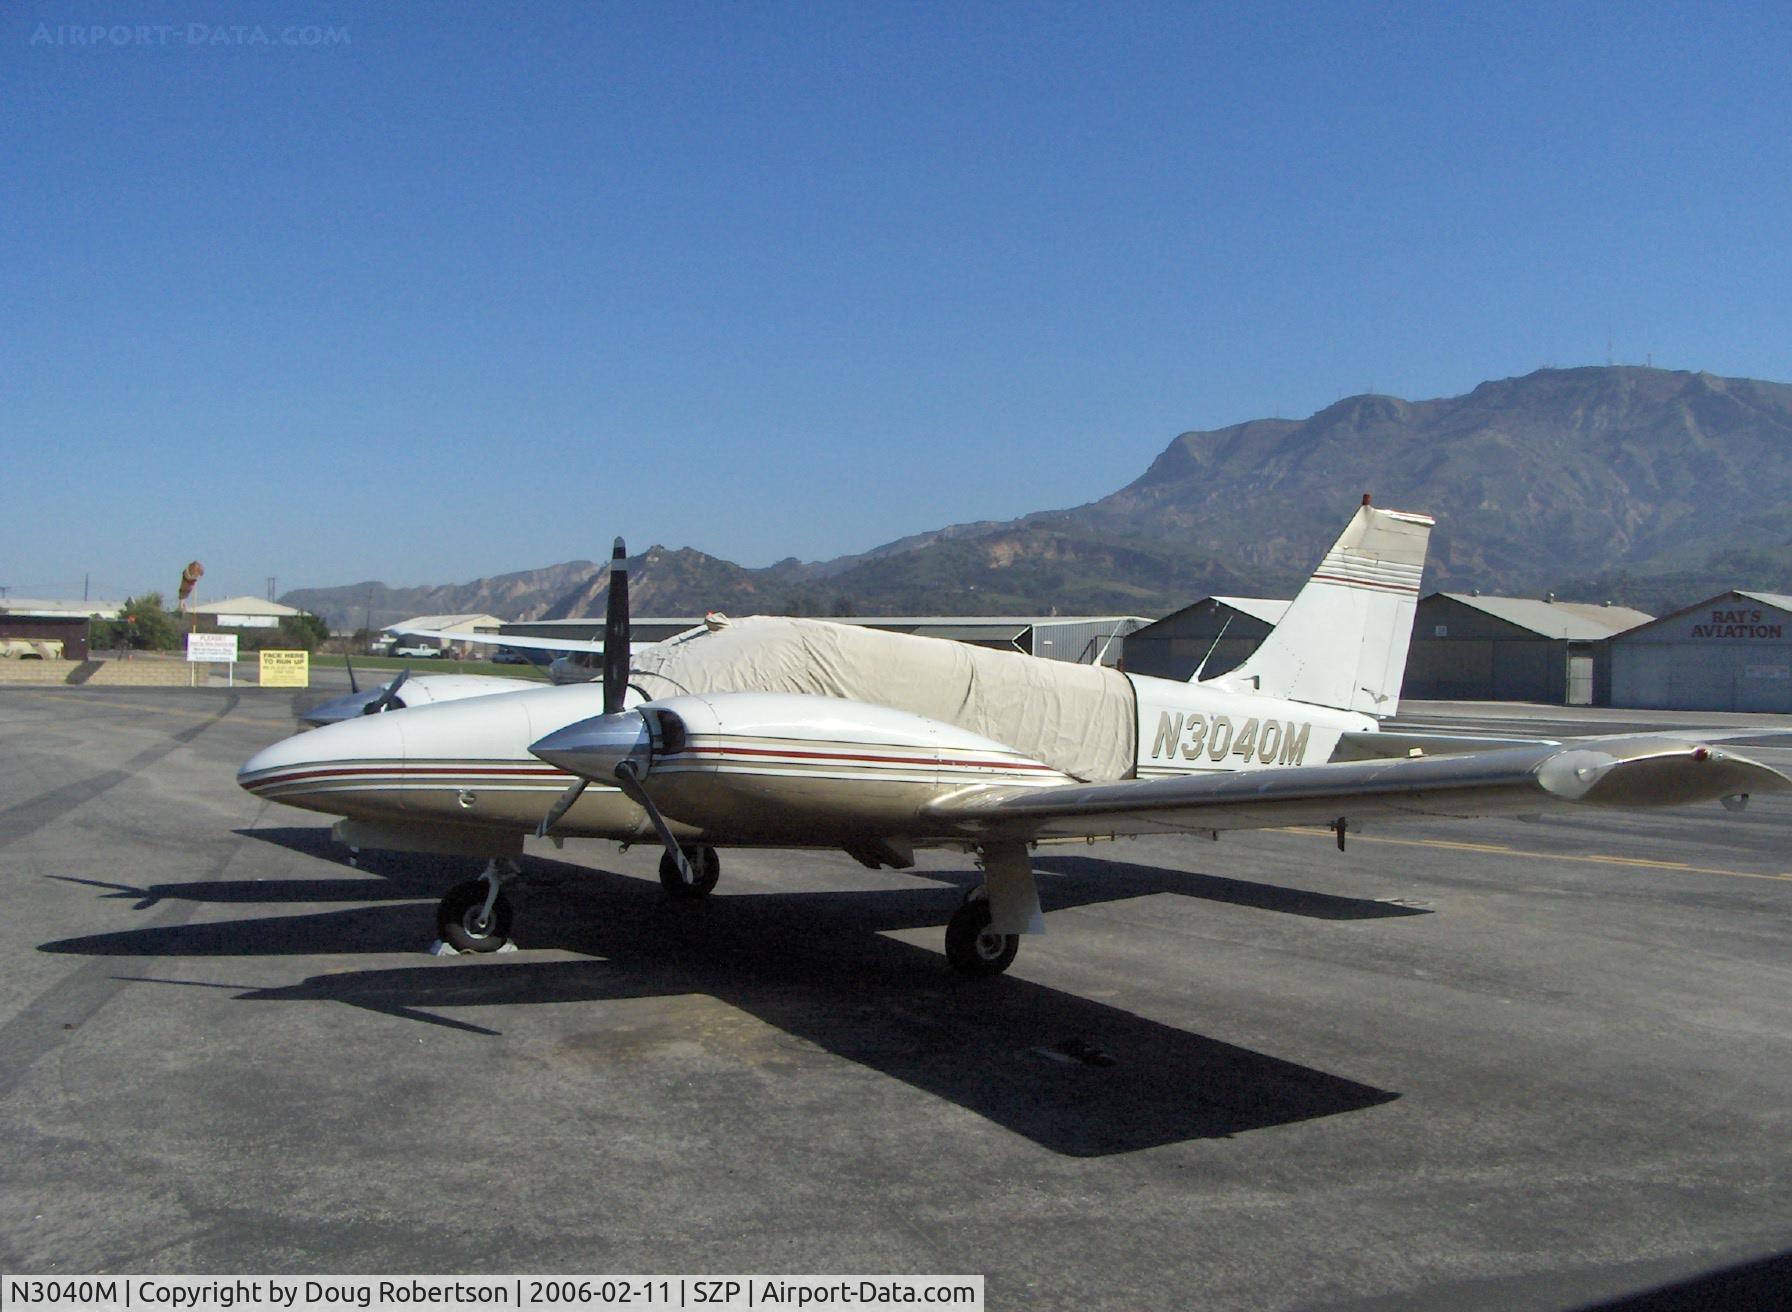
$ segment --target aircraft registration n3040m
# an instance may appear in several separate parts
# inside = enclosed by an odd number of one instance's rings
[[[1556,740],[1503,740],[1381,731],[1396,710],[1432,519],[1378,508],[1367,498],[1270,635],[1242,665],[1219,677],[1183,683],[820,621],[763,617],[715,622],[631,653],[624,544],[614,544],[600,683],[507,691],[401,708],[387,695],[360,713],[269,746],[240,767],[238,783],[259,797],[340,817],[334,833],[349,846],[486,856],[486,873],[449,891],[436,913],[442,940],[462,951],[494,951],[507,941],[514,913],[503,887],[518,874],[525,835],[662,842],[661,881],[672,898],[699,898],[716,886],[720,847],[839,848],[868,867],[909,868],[917,846],[974,851],[986,876],[947,922],[946,958],[965,975],[997,975],[1013,962],[1021,934],[1044,931],[1030,853],[1043,840],[1322,824],[1344,837],[1366,820],[1530,814],[1565,806],[1652,807],[1712,799],[1739,808],[1751,793],[1792,789],[1779,771],[1684,734]]]

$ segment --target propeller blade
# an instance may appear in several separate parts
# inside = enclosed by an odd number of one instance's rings
[[[631,760],[624,760],[615,767],[615,775],[621,791],[643,808],[677,867],[681,878],[686,884],[696,885],[696,875],[660,812],[643,785],[637,764]]]
[[[359,693],[358,681],[352,663],[352,658],[345,651],[345,662],[351,687],[351,693],[355,694]]]
[[[630,626],[627,571],[625,566],[626,550],[623,539],[618,537],[614,540],[604,633],[603,671],[604,713],[610,715],[622,711],[628,678],[630,651]]]
[[[379,697],[368,705],[363,714],[375,714],[401,707],[396,695],[398,690],[411,675],[410,667],[406,666],[394,680],[386,686]]]
[[[555,802],[536,830],[536,837],[545,838],[577,801],[591,781],[581,778],[575,781]]]

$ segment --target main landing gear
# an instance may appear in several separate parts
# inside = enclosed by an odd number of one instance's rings
[[[1020,935],[998,933],[991,928],[992,913],[987,891],[978,888],[970,894],[948,922],[945,938],[946,953],[949,965],[960,974],[972,977],[991,977],[1005,972],[1017,957]]]
[[[441,942],[461,953],[487,953],[502,950],[508,941],[513,921],[513,905],[503,888],[518,877],[522,870],[512,858],[494,858],[480,876],[452,887],[437,906],[437,930]],[[692,901],[708,895],[716,887],[720,872],[719,856],[713,846],[695,845],[681,848],[696,880],[687,882],[668,852],[662,857],[658,871],[661,885],[673,900]]]
[[[984,885],[971,891],[948,922],[945,938],[947,961],[957,973],[970,977],[992,977],[1005,972],[1017,957],[1021,933],[1041,933],[1045,927],[1027,843],[1009,841],[984,844],[979,850],[979,861],[984,873]]]

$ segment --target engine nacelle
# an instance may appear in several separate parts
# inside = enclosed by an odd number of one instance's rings
[[[889,708],[819,696],[755,693],[674,696],[639,707],[651,730],[651,755],[643,780],[665,815],[697,827],[717,842],[834,845],[873,835],[911,834],[922,806],[941,795],[981,783],[1051,786],[1073,782],[1066,776],[1003,745],[948,724]]]

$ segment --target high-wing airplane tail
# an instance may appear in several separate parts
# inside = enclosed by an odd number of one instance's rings
[[[1396,714],[1432,520],[1429,516],[1374,508],[1366,494],[1362,505],[1269,636],[1243,664],[1207,683],[1229,691],[1249,692],[1383,717]]]

